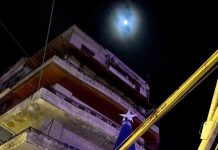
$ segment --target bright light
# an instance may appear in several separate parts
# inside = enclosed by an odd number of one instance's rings
[[[114,36],[124,38],[124,39],[129,38],[133,38],[136,34],[139,29],[140,20],[138,11],[135,9],[133,5],[129,5],[121,4],[114,8],[111,14],[111,17],[110,24],[112,28],[111,28],[113,32],[112,32]]]
[[[125,26],[128,25],[128,20],[126,19],[124,19],[123,23]]]

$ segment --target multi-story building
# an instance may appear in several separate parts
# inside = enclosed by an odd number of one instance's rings
[[[108,50],[104,48],[74,25],[47,45],[46,53],[43,49],[34,54],[31,58],[23,58],[10,68],[0,79],[0,150],[7,150],[11,149],[20,150],[40,150],[44,149],[59,150],[71,149],[80,150],[110,150],[112,149],[118,135],[122,118],[119,114],[125,113],[129,110],[138,116],[134,118],[133,128],[136,128],[148,115],[154,107],[148,102],[149,92],[148,84]],[[154,125],[135,143],[137,150],[148,149],[154,150],[158,148],[159,140],[159,130],[158,126]]]

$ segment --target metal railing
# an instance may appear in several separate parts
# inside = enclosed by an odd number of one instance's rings
[[[120,130],[121,126],[116,123],[110,119],[98,112],[93,110],[94,109],[91,109],[78,102],[71,98],[70,98],[62,93],[52,88],[51,88],[48,90],[57,96],[71,104],[79,109],[84,111],[84,112],[88,113],[97,118],[108,124],[113,127],[119,130]],[[142,147],[144,148],[144,144],[140,141],[138,140],[136,143]]]
[[[54,89],[52,88],[48,90],[50,91],[56,95],[57,96],[61,98],[71,104],[79,109],[84,111],[84,112],[88,113],[97,118],[110,125],[119,130],[120,129],[120,125],[119,125],[105,116],[98,112],[93,110],[94,109],[91,109],[87,107],[73,99]]]
[[[108,93],[115,99],[120,99],[124,101],[130,105],[134,110],[142,116],[146,115],[145,114],[141,112],[138,108],[139,107],[135,107],[136,105],[135,103],[124,94],[120,92],[120,93],[117,91],[111,88],[111,86],[105,83],[104,83],[98,79],[100,77],[96,76],[93,76],[88,73],[84,71],[80,68],[76,66],[68,60],[63,58],[60,59],[69,65],[74,68],[79,72],[81,77],[85,80],[92,83],[96,86],[102,88],[100,89]],[[143,120],[144,120],[144,118],[140,118]],[[126,107],[128,107],[127,105]]]

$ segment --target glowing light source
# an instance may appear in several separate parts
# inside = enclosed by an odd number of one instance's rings
[[[123,23],[125,26],[128,25],[128,20],[126,19],[124,19]]]
[[[117,36],[115,37],[120,37],[125,38],[125,39],[129,37],[129,38],[134,36],[137,32],[139,27],[139,15],[136,9],[131,5],[120,4],[120,5],[113,9],[111,16],[111,23],[110,23],[112,28],[111,28],[113,32],[112,33]]]

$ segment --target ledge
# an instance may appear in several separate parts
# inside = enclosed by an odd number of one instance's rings
[[[56,140],[49,136],[37,130],[32,128],[28,128],[28,129],[15,136],[6,142],[2,145],[0,147],[1,150],[8,150],[13,149],[17,150],[22,149],[30,149],[39,150],[44,149],[55,150],[59,149],[64,150],[80,150],[74,147],[63,143],[57,140]]]

